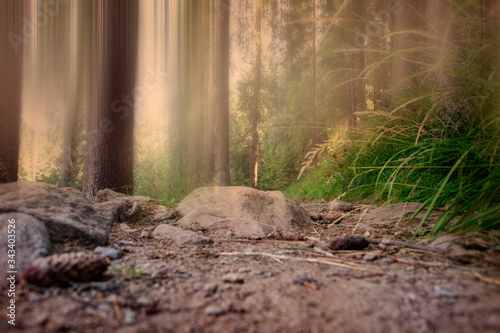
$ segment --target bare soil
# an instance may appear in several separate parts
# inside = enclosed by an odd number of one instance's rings
[[[110,246],[122,250],[124,257],[112,261],[107,273],[109,280],[75,284],[64,287],[39,288],[22,281],[16,287],[16,326],[9,325],[4,314],[0,323],[1,332],[307,332],[500,332],[500,254],[497,234],[474,234],[461,237],[461,243],[470,249],[454,256],[400,247],[372,244],[362,251],[328,251],[316,246],[341,234],[355,234],[373,238],[409,241],[419,222],[400,221],[360,227],[361,208],[344,214],[339,219],[328,218],[328,203],[300,202],[312,214],[321,214],[326,218],[302,229],[294,235],[275,235],[274,239],[215,239],[215,244],[182,246],[145,235],[159,223],[152,221],[153,209],[138,222],[130,225],[137,232],[127,232],[115,226],[110,236]],[[0,301],[4,313],[9,302],[3,289]],[[207,230],[196,231],[210,237]],[[69,246],[64,251],[76,250]]]

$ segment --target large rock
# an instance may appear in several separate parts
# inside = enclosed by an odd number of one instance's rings
[[[14,212],[0,214],[0,249],[1,253],[0,258],[0,281],[2,286],[6,283],[6,278],[10,275],[6,271],[17,271],[18,277],[27,264],[41,257],[48,256],[51,252],[51,245],[49,235],[43,224],[35,218],[29,215],[21,213]],[[9,243],[9,234],[12,240]],[[8,260],[14,260],[14,262],[8,262]],[[8,252],[13,249],[15,252]],[[8,266],[13,263],[13,267]]]
[[[102,245],[107,242],[113,219],[117,215],[113,210],[118,209],[118,204],[108,207],[99,207],[99,212],[78,190],[71,188],[59,188],[48,184],[32,182],[24,182],[20,183],[9,183],[0,185],[0,213],[21,212],[32,216],[43,222],[49,233],[54,239],[64,242],[74,242],[85,245],[90,244]]]
[[[187,227],[203,227],[209,229],[219,236],[225,236],[230,232],[239,237],[264,237],[276,230],[291,231],[297,226],[304,225],[311,222],[307,212],[282,193],[277,191],[267,192],[245,187],[204,187],[194,191],[179,204],[177,209],[183,217],[179,220],[180,224]]]

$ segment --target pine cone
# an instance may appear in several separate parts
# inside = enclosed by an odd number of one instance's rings
[[[85,282],[94,280],[100,278],[105,271],[110,263],[108,259],[95,254],[91,254],[82,252],[73,252],[64,254],[56,255],[40,258],[27,265],[22,274],[22,278],[32,284],[45,287],[52,286],[61,286],[66,285],[69,281],[80,282]]]

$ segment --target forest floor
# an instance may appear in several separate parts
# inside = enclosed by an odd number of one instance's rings
[[[270,239],[257,240],[239,239],[215,239],[214,244],[178,246],[169,241],[144,236],[142,232],[152,230],[159,222],[152,222],[153,211],[131,226],[139,232],[127,232],[115,226],[110,234],[110,246],[122,250],[124,257],[112,261],[107,273],[111,278],[105,281],[73,284],[66,287],[39,288],[21,282],[16,289],[16,326],[9,325],[3,314],[0,328],[2,332],[303,332],[500,332],[500,255],[498,244],[488,243],[488,235],[473,234],[461,237],[461,243],[475,249],[453,256],[389,245],[370,244],[365,250],[321,251],[314,246],[339,235],[355,233],[370,238],[409,241],[416,222],[399,221],[397,226],[382,223],[368,229],[357,228],[361,210],[357,209],[336,223],[315,223],[301,229],[296,240]],[[299,202],[312,214],[327,214],[328,203],[314,202]],[[8,302],[2,296],[1,304],[4,314]],[[201,230],[203,236],[210,236],[209,232]]]

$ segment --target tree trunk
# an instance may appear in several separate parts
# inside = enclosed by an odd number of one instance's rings
[[[29,1],[19,0],[1,0],[0,5],[0,60],[0,102],[0,183],[16,182],[18,178],[19,140],[22,84],[23,45],[29,41],[29,37],[24,36],[22,28],[23,22],[25,22],[22,18],[27,16],[29,5]]]
[[[120,192],[130,194],[133,190],[133,150],[134,94],[140,89],[134,89],[137,57],[138,17],[138,0],[101,0],[93,2],[93,34],[94,48],[92,52],[92,73],[91,88],[92,103],[89,115],[84,172],[83,192],[88,199],[93,199],[99,190],[107,188]]]
[[[312,143],[314,147],[317,143],[317,131],[316,124],[317,120],[316,101],[316,0],[312,0],[312,15],[313,19],[312,26],[312,59],[311,57],[312,65],[312,123],[312,127],[313,131],[312,136]]]
[[[393,12],[392,19],[393,34],[392,39],[392,50],[394,55],[391,68],[390,86],[391,86],[391,101],[395,103],[400,96],[407,93],[418,85],[416,78],[410,78],[413,74],[417,73],[419,69],[418,60],[418,51],[414,48],[418,48],[419,40],[416,34],[410,31],[420,28],[421,24],[419,18],[423,10],[421,2],[401,1],[399,9]]]
[[[259,143],[260,139],[259,135],[260,115],[261,97],[262,75],[262,61],[261,28],[262,5],[261,0],[257,0],[256,4],[257,8],[256,26],[255,30],[256,36],[256,51],[255,66],[254,70],[255,74],[253,104],[251,115],[252,125],[251,129],[252,137],[252,149],[253,165],[251,179],[251,187],[257,188],[258,184],[259,158]]]
[[[441,101],[441,113],[447,118],[456,123],[460,123],[467,115],[462,113],[467,110],[462,108],[457,103],[460,98],[455,91],[459,85],[456,81],[452,74],[460,66],[458,56],[459,50],[457,31],[458,31],[455,20],[456,16],[454,5],[446,2],[427,0],[427,17],[429,21],[430,29],[430,34],[436,38],[431,41],[432,51],[434,58],[434,63],[436,67],[435,74],[439,88],[443,94]]]
[[[220,22],[217,61],[218,86],[217,139],[217,184],[220,186],[230,186],[229,161],[229,55],[229,23],[230,19],[229,14],[229,0],[217,0],[218,18]]]
[[[217,26],[215,18],[215,7],[213,4],[213,0],[209,1],[208,10],[207,55],[206,60],[206,73],[204,78],[205,82],[206,106],[207,112],[206,110],[205,132],[206,138],[204,144],[205,144],[204,157],[206,165],[205,168],[205,179],[212,182],[215,174],[215,148],[216,120],[217,92],[215,88],[216,84],[216,40]]]

